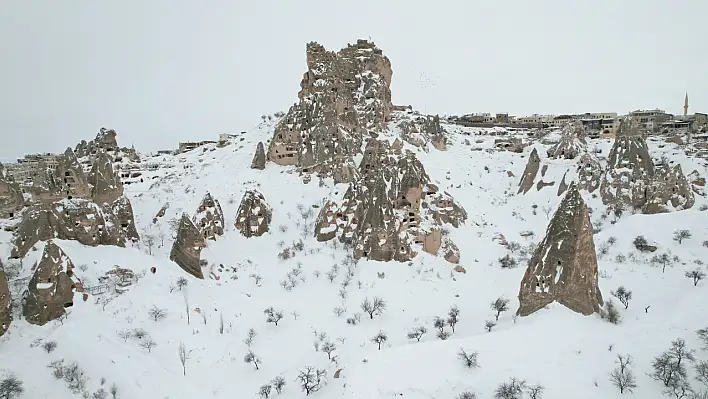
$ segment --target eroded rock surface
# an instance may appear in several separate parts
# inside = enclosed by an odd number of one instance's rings
[[[88,182],[91,186],[91,197],[95,203],[100,204],[112,203],[123,195],[123,186],[118,174],[113,170],[113,160],[105,151],[100,151],[96,156],[93,162],[91,171],[88,177]]]
[[[52,241],[47,241],[41,258],[35,266],[35,271],[29,282],[28,288],[23,299],[23,316],[28,323],[39,325],[43,325],[50,321],[57,319],[65,314],[65,308],[73,306],[73,294],[76,284],[72,278],[74,266],[70,258]]]
[[[200,235],[206,240],[216,240],[217,237],[224,235],[224,216],[220,205],[218,201],[212,197],[210,193],[207,193],[203,198],[197,210],[196,214],[193,218],[194,225],[200,230]]]
[[[179,265],[183,270],[197,278],[202,279],[204,278],[200,263],[200,255],[201,251],[206,245],[203,236],[186,213],[183,213],[178,226],[177,235],[176,239],[171,250],[169,259]]]
[[[252,169],[257,169],[261,170],[265,169],[266,156],[265,153],[264,146],[262,142],[258,142],[255,154],[254,155],[251,166]]]
[[[534,186],[534,182],[539,171],[541,161],[537,151],[534,147],[531,153],[528,160],[525,168],[521,178],[518,184],[519,188],[517,194],[521,193],[526,194]]]
[[[694,204],[695,200],[691,185],[682,171],[681,166],[678,164],[672,167],[668,166],[657,168],[655,176],[647,190],[646,197],[647,201],[642,212],[649,214],[668,212],[672,210],[681,210],[691,208]]]
[[[548,157],[554,159],[562,158],[567,159],[574,159],[586,150],[587,144],[585,138],[585,133],[582,125],[579,121],[568,125],[563,131],[560,140],[551,148],[547,152]]]
[[[600,164],[595,157],[588,153],[584,153],[577,161],[578,189],[587,191],[591,194],[600,187],[601,180],[604,175]]]
[[[270,225],[272,218],[272,212],[270,207],[266,201],[264,196],[260,192],[253,190],[247,190],[244,195],[238,208],[235,225],[236,229],[245,237],[255,237],[260,236],[269,231]]]
[[[0,165],[0,218],[10,218],[15,216],[22,208],[24,204],[24,198],[21,190],[19,186],[7,172],[1,162]]]
[[[2,262],[0,260],[0,338],[6,333],[10,326],[12,320],[11,305],[11,296],[6,275],[3,268]]]
[[[91,194],[91,189],[86,175],[71,148],[67,148],[55,170],[46,169],[44,173],[34,177],[33,176],[31,192],[35,200],[48,204],[64,199],[83,198],[90,198]]]
[[[516,314],[526,316],[555,301],[578,313],[588,315],[598,312],[603,303],[598,284],[598,271],[596,254],[593,239],[589,211],[575,184],[571,184],[566,195],[560,204],[549,224],[545,236],[534,252],[520,285],[519,296],[520,306]]]

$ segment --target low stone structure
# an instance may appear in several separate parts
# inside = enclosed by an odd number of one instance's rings
[[[10,326],[12,320],[11,303],[11,294],[9,289],[7,277],[3,268],[2,262],[0,260],[0,338],[6,333]]]
[[[265,153],[263,142],[258,142],[255,154],[254,155],[251,166],[252,169],[257,169],[261,170],[265,169],[266,156]]]
[[[10,174],[5,169],[1,162],[0,164],[0,218],[12,218],[21,210],[24,205],[24,198],[21,190],[18,184],[14,180]]]
[[[207,192],[203,198],[192,221],[199,230],[201,236],[206,240],[216,240],[217,237],[224,235],[224,227],[225,223],[222,209],[218,201],[212,197],[210,193]]]
[[[596,252],[594,245],[589,211],[575,184],[572,183],[550,222],[544,238],[539,244],[530,260],[520,286],[519,295],[520,306],[516,315],[527,316],[555,301],[578,313],[589,315],[599,311],[603,303],[602,296],[598,286],[598,273]]]
[[[244,236],[248,238],[260,236],[269,231],[270,225],[272,218],[272,212],[264,197],[260,192],[253,190],[247,190],[244,195],[238,208],[235,225],[236,229]]]
[[[50,321],[57,319],[65,314],[65,308],[73,306],[73,296],[77,283],[72,279],[74,266],[70,258],[52,241],[47,241],[41,259],[34,267],[35,272],[29,282],[28,288],[23,299],[23,316],[29,324],[43,325]]]
[[[202,279],[204,278],[200,263],[200,257],[201,249],[205,247],[206,243],[202,235],[187,214],[183,213],[178,226],[176,239],[171,250],[169,259],[179,265],[183,270],[197,278]]]

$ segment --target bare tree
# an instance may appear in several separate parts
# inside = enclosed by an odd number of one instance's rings
[[[154,321],[158,321],[163,319],[167,316],[167,312],[166,309],[160,308],[159,308],[155,305],[154,304],[150,310],[149,309],[149,314],[150,318]]]
[[[23,382],[19,378],[13,374],[9,374],[3,378],[0,382],[0,398],[5,399],[10,399],[19,398],[23,394],[24,390]]]
[[[321,351],[327,353],[328,357],[328,359],[332,360],[331,354],[336,350],[336,346],[333,342],[327,341],[328,342],[324,342],[320,348]]]
[[[672,265],[675,261],[668,252],[658,255],[654,255],[650,260],[651,263],[662,266],[662,273],[666,273],[665,272],[666,267]]]
[[[465,349],[460,349],[459,353],[458,351],[458,356],[462,361],[468,368],[477,368],[479,367],[478,360],[478,352],[473,352],[469,353],[464,350]]]
[[[490,304],[490,308],[496,312],[495,316],[496,320],[497,322],[501,313],[506,311],[510,308],[508,306],[510,301],[509,300],[502,297],[499,297],[494,301]]]
[[[155,341],[150,338],[149,338],[142,341],[141,340],[140,346],[145,349],[147,349],[151,354],[151,349],[158,345],[157,344]]]
[[[257,335],[257,332],[252,328],[248,330],[247,335],[243,342],[249,347],[251,347],[252,344],[254,339]]]
[[[696,373],[696,377],[695,378],[705,386],[708,388],[708,361],[703,360],[705,361],[701,361],[697,362],[694,368]]]
[[[179,277],[176,282],[176,284],[180,291],[185,287],[188,285],[188,280],[184,277]]]
[[[259,368],[259,364],[261,364],[261,360],[253,351],[249,349],[247,353],[245,354],[244,358],[244,362],[247,363],[253,363],[257,371]]]
[[[476,399],[477,397],[475,393],[469,391],[465,391],[461,393],[454,399]]]
[[[408,332],[407,337],[410,339],[415,339],[419,342],[422,337],[426,332],[427,334],[427,328],[423,326],[419,326]]]
[[[519,380],[514,377],[512,377],[509,382],[505,382],[499,385],[495,390],[494,399],[521,399],[523,395],[523,391],[526,387],[526,382],[522,380]]]
[[[266,322],[269,323],[273,323],[277,326],[279,321],[283,318],[283,312],[282,310],[276,311],[273,307],[269,307],[264,310],[264,314],[268,316]]]
[[[264,384],[259,388],[258,395],[259,395],[263,398],[267,399],[268,398],[270,394],[272,389],[272,385],[270,384]]]
[[[57,342],[55,341],[46,341],[42,346],[44,350],[48,353],[50,353],[55,350],[57,346]]]
[[[605,320],[613,324],[619,324],[621,321],[621,317],[617,309],[614,304],[611,300],[606,300],[604,306],[600,311],[600,317]]]
[[[317,369],[311,366],[307,366],[305,369],[300,371],[298,375],[297,380],[300,384],[302,390],[308,396],[312,393],[319,391],[322,387],[325,382],[326,376],[326,370],[322,369]]]
[[[388,338],[386,333],[383,331],[381,331],[371,339],[372,342],[378,344],[378,350],[380,350],[383,343],[387,342]]]
[[[153,255],[152,251],[155,244],[155,236],[151,234],[147,234],[143,233],[142,238],[143,236],[143,243],[147,246],[149,255]]]
[[[188,291],[189,290],[185,289],[183,291],[183,296],[185,307],[186,317],[188,322],[188,326],[190,323],[190,311],[189,302]]]
[[[611,295],[615,296],[625,307],[625,309],[627,309],[629,304],[629,302],[632,298],[632,292],[631,290],[627,290],[624,286],[621,286],[616,289],[616,291],[611,291]]]
[[[133,333],[129,330],[125,329],[123,330],[119,330],[117,333],[119,337],[120,338],[124,340],[124,342],[127,342],[128,339],[132,337]]]
[[[379,297],[374,297],[372,302],[367,298],[363,300],[360,306],[362,310],[370,315],[370,318],[373,319],[374,314],[379,315],[383,313],[386,309],[387,305],[386,301]]]
[[[445,319],[441,318],[436,316],[433,323],[434,327],[435,328],[439,330],[439,333],[443,333],[444,331],[444,327],[448,326],[447,325],[447,323]]]
[[[117,385],[114,383],[113,383],[110,388],[110,393],[112,397],[112,399],[117,399],[119,390]]]
[[[148,336],[148,335],[147,331],[141,328],[136,328],[132,330],[132,336],[136,338],[137,339],[141,340],[146,337]]]
[[[703,348],[704,350],[708,350],[708,328],[704,328],[696,331],[697,334],[699,338],[703,343],[704,347]]]
[[[678,392],[682,391],[681,387],[687,385],[687,371],[685,365],[685,361],[695,361],[694,352],[686,347],[686,343],[681,337],[676,340],[672,341],[670,349],[664,352],[652,361],[653,373],[649,375],[654,379],[663,383],[667,387]]]
[[[220,312],[220,319],[219,331],[223,336],[224,330],[224,324],[223,313]]]
[[[189,355],[183,342],[180,342],[178,350],[179,357],[181,364],[183,368],[183,375],[187,376],[186,375],[186,363],[189,358]]]
[[[459,308],[456,306],[452,306],[448,313],[447,323],[451,328],[454,334],[455,330],[455,327],[459,320],[459,316],[460,312]]]
[[[491,332],[492,328],[496,326],[498,324],[494,321],[489,320],[485,322],[485,329],[489,332]]]
[[[538,384],[535,384],[535,385],[528,387],[528,392],[530,399],[542,399],[542,396],[545,389],[542,385]]]
[[[697,286],[698,282],[705,278],[707,276],[706,275],[701,269],[697,268],[696,269],[689,271],[686,272],[685,275],[688,279],[689,278],[693,279],[694,286]]]
[[[616,362],[618,366],[610,373],[610,381],[619,389],[621,394],[628,393],[632,393],[637,386],[635,376],[631,369],[632,363],[632,359],[630,355],[624,356],[619,353]]]
[[[690,239],[692,236],[691,231],[684,229],[676,231],[675,230],[673,237],[674,241],[677,241],[680,245],[684,239]]]
[[[281,393],[283,388],[286,384],[286,383],[285,379],[281,376],[276,376],[271,382],[277,393],[279,394]]]

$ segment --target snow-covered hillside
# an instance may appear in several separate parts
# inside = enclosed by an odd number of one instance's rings
[[[531,247],[541,239],[561,198],[556,191],[564,172],[568,183],[575,178],[575,160],[546,160],[548,145],[538,141],[520,153],[493,150],[495,137],[486,130],[447,125],[448,151],[423,150],[404,142],[404,148],[415,152],[433,181],[457,200],[469,213],[465,226],[445,230],[460,248],[462,273],[444,259],[422,252],[411,262],[355,261],[337,240],[317,242],[313,236],[313,222],[325,200],[340,197],[348,187],[314,177],[306,184],[294,168],[267,163],[265,170],[249,169],[257,143],[273,137],[274,122],[265,122],[222,148],[210,144],[180,155],[160,155],[144,160],[161,166],[143,174],[142,181],[125,186],[142,239],[141,246],[122,248],[109,246],[87,247],[75,241],[57,241],[77,267],[76,273],[86,287],[97,285],[100,277],[116,266],[132,269],[140,278],[126,292],[89,295],[85,302],[78,293],[67,318],[38,328],[16,317],[8,333],[0,339],[0,369],[16,373],[25,383],[25,398],[77,398],[47,365],[54,361],[76,362],[86,374],[88,392],[116,385],[118,398],[258,398],[259,388],[280,375],[286,383],[281,394],[272,389],[271,398],[305,398],[296,378],[308,366],[326,370],[326,385],[309,396],[321,398],[404,399],[454,398],[466,391],[491,399],[497,386],[513,377],[544,386],[544,399],[622,398],[608,378],[618,354],[633,356],[637,398],[662,398],[663,384],[649,377],[652,359],[670,346],[671,341],[683,337],[698,359],[708,359],[695,331],[708,326],[708,282],[693,283],[684,273],[703,266],[708,254],[708,213],[701,211],[708,201],[699,195],[690,210],[654,215],[605,215],[600,198],[582,193],[591,208],[600,273],[599,285],[605,300],[621,285],[634,292],[627,309],[620,305],[621,324],[611,324],[595,316],[581,316],[556,303],[527,317],[514,317],[520,284]],[[226,222],[225,235],[204,248],[201,258],[207,261],[203,281],[190,276],[168,258],[175,234],[173,227],[183,212],[193,215],[207,191],[220,202]],[[274,210],[270,232],[260,237],[244,238],[234,227],[236,212],[245,190],[258,189]],[[544,178],[556,186],[517,195],[519,179],[534,146],[548,168]],[[652,157],[680,163],[687,174],[696,169],[705,176],[706,165],[685,156],[676,144],[649,141]],[[435,317],[445,318],[453,305],[459,308],[459,321],[444,341],[436,337]],[[360,306],[363,300],[381,298],[388,304],[384,311],[371,317]],[[496,320],[490,304],[501,296],[511,301],[489,332],[484,323]],[[43,247],[26,255],[18,280],[28,276]],[[679,257],[664,271],[649,260],[662,252]],[[641,253],[632,243],[640,234],[659,249],[654,253]],[[589,140],[589,149],[607,158],[612,141]],[[467,368],[457,354],[478,352],[479,368]],[[0,255],[5,259],[10,250],[11,232],[0,232]],[[266,322],[269,306],[284,314],[278,324]],[[678,229],[689,229],[693,236],[679,244],[672,236]],[[499,259],[509,254],[519,263],[515,268],[501,268]],[[419,341],[406,335],[421,325],[428,329]],[[394,140],[398,130],[393,126],[378,138]],[[48,353],[38,341],[57,341],[56,349]],[[388,338],[380,347],[371,339],[382,331]],[[260,361],[256,364],[243,361],[250,349]],[[143,329],[147,335],[141,339],[122,333]],[[691,366],[688,371],[695,389],[701,387]],[[286,247],[295,248],[287,260],[278,254]],[[182,343],[186,354],[184,369],[178,352]],[[178,288],[178,278],[187,278],[187,286]],[[257,334],[246,344],[250,328]]]

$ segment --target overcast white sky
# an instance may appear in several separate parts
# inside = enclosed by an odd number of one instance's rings
[[[679,114],[685,90],[689,92],[691,111],[708,111],[708,34],[704,19],[708,12],[707,0],[482,0],[399,0],[296,0],[217,0],[23,1],[0,0],[0,157],[15,157],[28,152],[57,152],[95,135],[101,126],[117,129],[119,144],[147,151],[175,147],[179,141],[216,138],[218,133],[242,131],[256,124],[262,114],[286,110],[295,100],[305,63],[305,43],[314,40],[335,51],[358,38],[372,38],[393,62],[393,102],[436,113],[509,112],[513,114],[598,112],[660,107]]]

